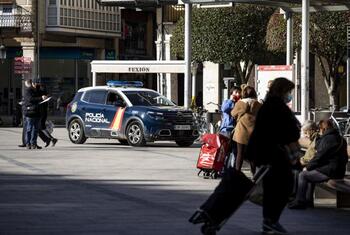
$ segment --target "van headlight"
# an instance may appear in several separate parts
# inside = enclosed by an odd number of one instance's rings
[[[163,113],[148,111],[147,114],[151,119],[158,120],[163,120],[165,119]]]

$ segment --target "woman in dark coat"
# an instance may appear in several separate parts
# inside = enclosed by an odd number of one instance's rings
[[[255,127],[248,143],[246,155],[249,160],[255,162],[257,166],[266,165],[270,165],[271,169],[266,175],[263,180],[263,188],[264,192],[263,199],[263,232],[267,233],[271,232],[279,234],[287,234],[286,230],[279,224],[280,215],[286,205],[293,186],[292,163],[296,160],[291,158],[292,155],[290,150],[297,147],[297,143],[300,137],[300,123],[295,117],[293,113],[287,105],[291,101],[292,97],[291,93],[294,88],[294,83],[285,78],[276,78],[271,85],[265,101],[259,111],[256,118]]]

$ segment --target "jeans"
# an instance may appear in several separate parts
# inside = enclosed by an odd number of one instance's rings
[[[298,186],[296,198],[297,201],[302,203],[313,202],[313,193],[315,185],[315,183],[320,183],[328,180],[329,178],[328,176],[316,170],[313,170],[309,171],[302,171],[299,175]]]
[[[33,117],[35,118],[30,117],[26,117],[26,127],[27,125],[26,134],[26,145],[35,145],[37,144],[37,140],[39,125],[40,118]]]
[[[25,145],[26,145],[27,141],[26,140],[27,131],[26,118],[23,114],[23,120],[22,118],[23,122],[22,120],[23,125],[22,132],[22,144]]]

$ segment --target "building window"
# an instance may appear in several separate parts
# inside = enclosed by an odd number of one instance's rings
[[[12,6],[3,6],[2,11],[2,13],[9,14],[11,14],[13,9]]]
[[[56,4],[56,0],[49,0],[49,5],[51,5],[55,6]]]

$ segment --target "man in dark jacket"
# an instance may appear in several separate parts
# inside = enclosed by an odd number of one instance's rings
[[[289,206],[290,209],[304,209],[308,206],[313,207],[313,192],[315,183],[318,183],[326,181],[330,179],[340,179],[344,178],[346,170],[346,165],[348,160],[347,147],[347,143],[335,128],[333,128],[332,120],[322,120],[320,123],[320,127],[322,135],[316,142],[315,149],[316,147],[316,153],[314,157],[307,165],[303,172],[299,173],[299,180],[297,194],[296,198]]]
[[[36,82],[32,83],[32,79],[30,79],[26,81],[26,87],[24,93],[24,110],[23,108],[25,118],[26,120],[26,145],[27,149],[38,149],[37,140],[38,131],[40,118],[40,114],[39,103],[45,99],[46,99],[46,96],[41,96],[37,91],[35,87],[36,87]]]
[[[40,116],[39,129],[39,133],[38,131],[39,136],[45,144],[45,147],[48,147],[52,141],[52,147],[53,145],[54,147],[58,140],[51,135],[46,126],[46,122],[48,115],[48,102],[43,102],[45,103],[40,104]],[[40,96],[48,96],[48,94],[43,84],[40,84],[36,86],[37,92],[38,92]]]

